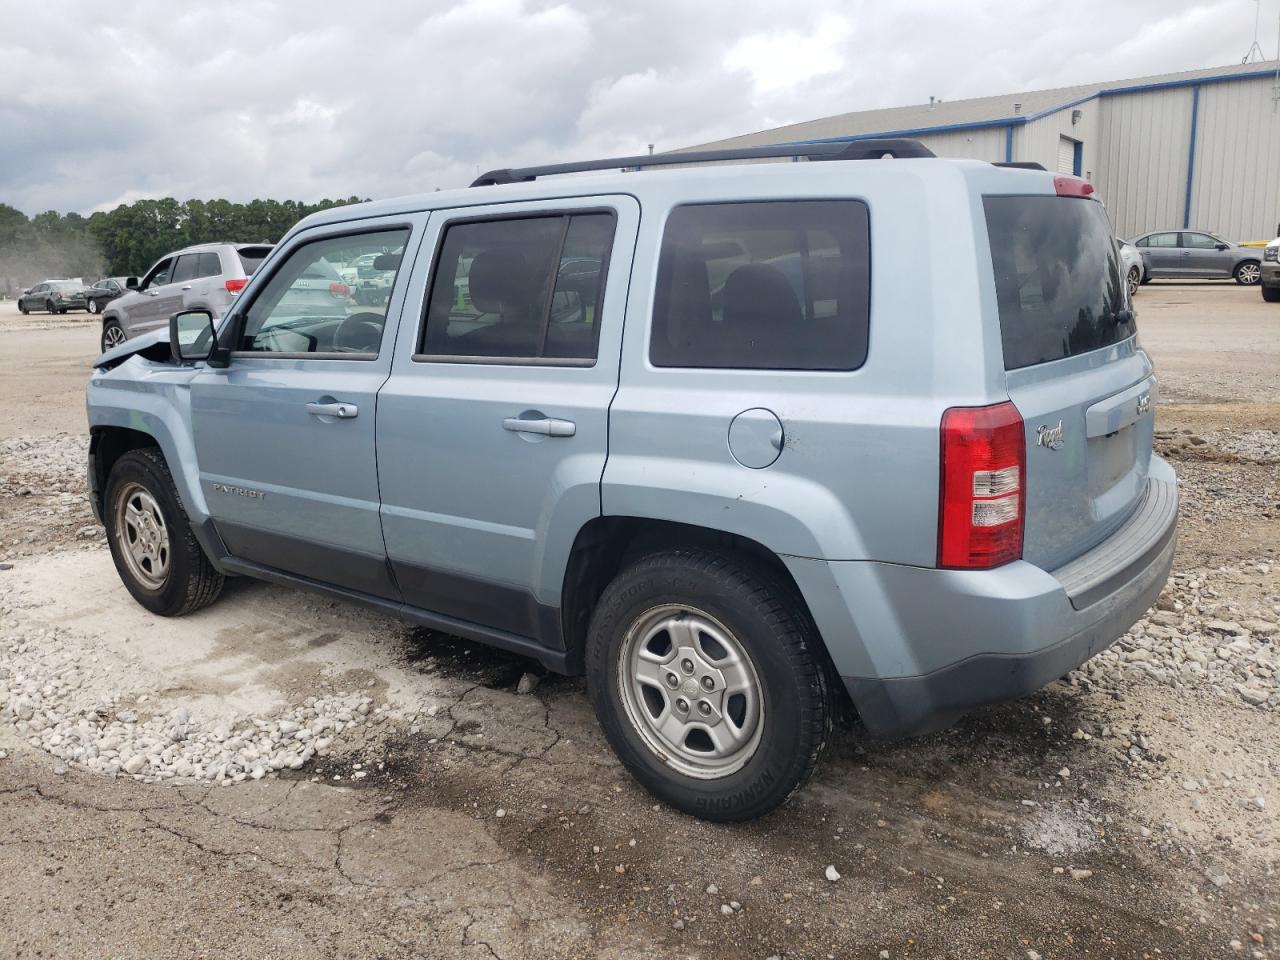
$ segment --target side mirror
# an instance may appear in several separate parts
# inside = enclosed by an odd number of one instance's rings
[[[192,310],[177,313],[170,318],[170,346],[173,359],[180,362],[187,362],[210,359],[211,354],[216,346],[216,332],[212,315],[208,310]]]
[[[136,277],[128,277],[126,280],[126,289],[137,289],[139,286],[139,279]]]
[[[1219,251],[1224,251],[1230,249],[1229,244],[1220,242],[1215,245],[1215,249]]]

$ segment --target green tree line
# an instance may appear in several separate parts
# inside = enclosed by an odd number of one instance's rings
[[[13,294],[49,277],[86,277],[140,275],[164,254],[191,244],[222,241],[253,243],[278,241],[298,220],[316,211],[360,201],[359,197],[310,203],[256,199],[245,204],[220,199],[179,201],[171,198],[141,200],[85,217],[76,213],[60,214],[52,210],[30,217],[13,207],[0,202],[0,293]]]

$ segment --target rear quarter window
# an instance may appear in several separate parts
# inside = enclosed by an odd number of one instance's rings
[[[655,366],[750,369],[853,370],[864,364],[867,351],[870,298],[869,218],[866,204],[856,200],[808,200],[689,205],[675,208],[668,218],[660,252],[649,359]]]
[[[1062,359],[1106,347],[1132,336],[1135,331],[1133,316],[1127,305],[1115,244],[1104,208],[1094,200],[1052,196],[1000,196],[983,198],[995,281],[1005,368],[1011,370]]]

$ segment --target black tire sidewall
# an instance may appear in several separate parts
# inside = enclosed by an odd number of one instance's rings
[[[821,687],[823,672],[811,663],[809,670],[799,669],[776,624],[763,614],[758,597],[744,584],[743,571],[731,566],[718,575],[676,553],[643,559],[623,573],[608,587],[593,617],[587,651],[587,685],[605,736],[628,770],[653,794],[680,810],[702,818],[721,821],[738,821],[756,818],[784,802],[813,770],[813,756],[825,740],[828,720],[822,708],[820,742],[805,744],[806,713],[813,713],[813,704],[806,704],[802,689],[816,676]],[[733,632],[751,658],[760,682],[765,726],[755,752],[742,769],[722,778],[708,781],[690,777],[663,764],[634,729],[620,696],[617,673],[620,651],[629,625],[651,608],[668,603],[687,605],[701,610]],[[788,633],[802,628],[798,618],[787,612]]]
[[[123,455],[113,467],[106,485],[103,514],[108,542],[113,561],[123,583],[137,602],[153,613],[170,616],[182,611],[187,605],[189,580],[197,574],[197,564],[203,558],[192,555],[192,540],[186,515],[179,503],[167,470],[145,453],[136,452]],[[170,540],[170,569],[164,584],[157,590],[148,589],[135,579],[120,552],[115,526],[117,498],[123,487],[131,482],[140,484],[154,497],[162,512]]]

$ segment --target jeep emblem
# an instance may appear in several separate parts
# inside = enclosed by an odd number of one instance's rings
[[[1061,449],[1064,444],[1063,435],[1063,422],[1061,418],[1055,426],[1041,425],[1036,429],[1037,445],[1053,450]]]

